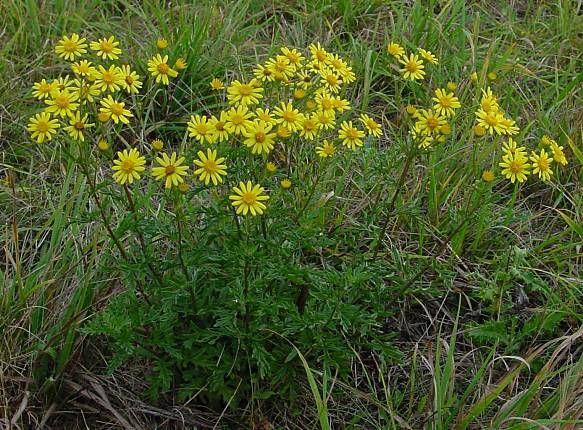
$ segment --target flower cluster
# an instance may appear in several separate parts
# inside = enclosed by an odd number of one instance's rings
[[[187,180],[192,175],[206,186],[222,184],[229,171],[226,153],[234,144],[246,147],[252,155],[259,156],[262,167],[277,149],[300,142],[313,146],[313,153],[324,160],[338,153],[337,143],[350,150],[361,147],[367,139],[382,136],[382,127],[372,116],[362,113],[350,118],[351,104],[344,96],[347,85],[355,81],[356,76],[349,64],[336,54],[327,52],[319,43],[314,43],[304,53],[295,48],[282,47],[277,54],[252,68],[253,77],[246,80],[234,80],[226,86],[218,77],[209,82],[224,107],[213,115],[193,113],[187,122],[185,132],[191,143],[181,154],[162,152],[165,144],[159,139],[152,140],[150,147],[157,153],[150,170],[152,178],[162,181],[167,189],[178,187],[182,190],[188,190]],[[114,36],[89,43],[77,34],[61,38],[54,52],[69,62],[73,73],[48,82],[44,79],[34,85],[33,95],[46,103],[47,107],[31,119],[28,128],[33,139],[40,143],[52,139],[62,127],[73,141],[83,141],[93,127],[92,137],[102,151],[110,150],[107,137],[132,120],[132,101],[141,96],[143,80],[128,64],[118,63],[123,52]],[[238,183],[229,197],[237,214],[263,214],[267,197],[265,188],[245,178],[233,178]],[[147,160],[138,148],[127,147],[119,150],[113,164],[113,179],[126,187],[140,180],[146,169]],[[146,64],[154,85],[168,86],[186,66],[186,61],[179,57],[172,66],[167,55],[158,51]],[[161,52],[168,47],[167,39],[157,39],[156,48]],[[287,178],[280,182],[283,189],[289,189],[292,182]],[[275,167],[275,155],[270,163]],[[189,165],[191,156],[194,169]]]

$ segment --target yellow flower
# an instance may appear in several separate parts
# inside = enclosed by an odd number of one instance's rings
[[[201,143],[207,142],[208,143],[214,143],[216,138],[215,129],[212,122],[209,122],[206,115],[192,115],[187,125],[187,129],[189,133],[189,137],[193,137]]]
[[[473,82],[477,82],[478,78],[477,71],[476,73],[475,71],[470,74],[470,80]]]
[[[556,141],[549,136],[547,135],[543,135],[541,139],[541,144],[551,146],[552,144],[556,144]]]
[[[333,114],[335,107],[335,101],[334,97],[325,91],[321,91],[316,94],[315,101],[317,106],[319,110],[330,113],[331,111]]]
[[[417,55],[411,53],[408,59],[405,55],[398,60],[404,67],[400,70],[403,74],[404,79],[409,79],[413,81],[419,79],[419,80],[423,79],[425,74],[424,69],[423,61],[419,59]]]
[[[85,77],[93,77],[97,71],[95,67],[93,67],[91,62],[86,60],[81,60],[72,64],[71,63],[71,68],[74,73],[78,76]]]
[[[88,123],[87,120],[88,115],[86,114],[82,117],[78,110],[75,114],[70,117],[69,126],[65,127],[65,131],[67,131],[72,138],[76,140],[84,141],[84,131],[89,128],[95,125],[92,123]]]
[[[305,103],[305,106],[308,111],[310,111],[314,110],[317,106],[316,102],[312,99],[308,99]],[[332,111],[328,111],[333,114],[334,112]]]
[[[108,150],[110,145],[109,144],[105,139],[102,138],[98,141],[97,145],[98,149],[103,152],[107,151]]]
[[[531,154],[530,159],[533,169],[532,173],[537,174],[542,181],[549,181],[553,173],[551,166],[553,158],[549,157],[545,150],[541,149],[539,154],[535,153],[534,150]]]
[[[156,157],[156,161],[159,166],[152,168],[152,174],[156,180],[165,180],[165,188],[168,189],[179,184],[184,182],[183,176],[187,175],[187,171],[190,167],[186,165],[182,165],[185,159],[184,157],[179,157],[179,159],[174,151],[170,157],[165,153],[161,153],[162,157]]]
[[[354,126],[353,127],[352,121],[343,121],[340,127],[338,134],[339,138],[342,140],[342,144],[353,150],[358,146],[364,145],[362,139],[365,135],[364,131],[360,130]]]
[[[272,162],[267,162],[265,167],[268,172],[272,174],[276,172],[277,170],[277,169],[276,165]]]
[[[319,72],[320,77],[320,81],[326,89],[333,93],[337,93],[341,89],[342,85],[342,78],[336,73],[328,67],[322,67]]]
[[[318,64],[323,63],[327,60],[328,54],[326,50],[321,46],[319,42],[315,43],[317,44],[311,43],[308,48],[312,56],[313,63],[314,62]]]
[[[318,129],[323,130],[333,129],[335,125],[335,120],[336,120],[334,111],[318,111],[311,116],[316,120]]]
[[[493,81],[497,79],[497,73],[495,72],[490,72],[487,74],[487,78],[491,81]]]
[[[435,89],[435,95],[432,99],[435,103],[434,108],[437,113],[446,117],[455,115],[455,109],[461,108],[461,105],[458,98],[454,96],[454,92],[448,93],[442,89]]]
[[[330,157],[334,155],[336,151],[336,148],[332,142],[331,144],[328,140],[324,140],[321,146],[317,146],[316,149],[316,153],[322,158],[326,158]]]
[[[495,177],[494,173],[490,170],[485,170],[482,175],[482,180],[489,183],[490,182],[492,182],[495,178]]]
[[[168,47],[168,41],[164,38],[158,38],[156,42],[156,47],[160,50],[162,50]]]
[[[138,149],[133,148],[127,151],[127,149],[121,152],[117,152],[117,159],[114,160],[114,166],[111,168],[114,170],[113,179],[118,183],[122,185],[127,183],[132,184],[134,180],[140,180],[140,173],[146,170],[144,166],[146,162],[145,158],[139,154]]]
[[[119,42],[115,40],[115,36],[111,36],[108,38],[102,38],[95,42],[90,42],[90,48],[95,51],[96,51],[96,55],[104,60],[108,59],[110,60],[114,60],[118,59],[122,51],[119,47]]]
[[[278,81],[282,81],[286,82],[291,78],[296,68],[290,62],[288,58],[282,55],[277,55],[275,59],[273,58],[268,60],[265,65],[266,69],[270,71],[274,79]]]
[[[476,113],[478,125],[482,126],[485,130],[491,134],[495,132],[499,135],[503,133],[504,129],[502,124],[503,116],[497,111],[493,111],[487,112],[480,108]]]
[[[418,50],[423,58],[428,62],[435,65],[438,64],[438,60],[436,56],[429,51],[421,48],[418,48]]]
[[[262,82],[271,82],[275,80],[274,75],[272,71],[264,66],[264,65],[259,64],[253,69],[253,73],[255,77],[255,78]]]
[[[300,136],[308,140],[313,140],[315,137],[319,129],[318,127],[318,123],[317,119],[313,116],[304,116],[299,132]]]
[[[402,57],[405,53],[405,51],[403,47],[396,43],[392,42],[388,44],[387,49],[388,53],[393,56],[397,58]]]
[[[350,102],[347,100],[343,99],[339,97],[334,97],[332,101],[334,109],[341,113],[345,111],[350,109]]]
[[[107,91],[114,92],[119,90],[123,86],[125,86],[124,74],[120,68],[114,65],[110,65],[109,69],[105,69],[102,65],[99,65],[96,73],[95,74],[95,85],[102,91]]]
[[[32,95],[40,100],[51,96],[51,94],[58,90],[57,82],[53,82],[49,83],[43,78],[40,82],[36,82],[33,86],[33,90]]]
[[[214,78],[210,83],[210,85],[211,89],[216,90],[223,90],[225,87],[223,82],[216,78]]]
[[[179,71],[183,70],[187,68],[187,64],[186,59],[180,57],[175,61],[174,68],[175,70]]]
[[[493,93],[489,86],[486,90],[482,90],[483,93],[480,104],[481,109],[485,111],[485,112],[498,111],[499,107],[497,97]]]
[[[74,33],[70,37],[64,36],[57,44],[55,48],[55,52],[61,57],[69,61],[74,61],[76,57],[79,57],[86,53],[87,44],[85,43],[86,39],[84,38],[80,38],[78,34]]]
[[[57,129],[59,128],[59,123],[57,119],[51,119],[50,113],[42,112],[30,118],[29,123],[27,129],[31,134],[31,139],[36,139],[37,143],[41,143],[46,140],[48,141],[52,139],[53,135],[57,133]]]
[[[161,82],[165,85],[169,85],[169,78],[174,78],[178,76],[178,72],[170,67],[167,63],[168,61],[168,55],[164,55],[163,58],[159,53],[148,61],[148,70],[155,79],[157,84]]]
[[[327,57],[326,61],[326,65],[334,71],[338,75],[341,77],[344,83],[349,83],[357,79],[353,71],[352,73],[352,68],[347,65],[338,55],[330,53]]]
[[[275,108],[274,112],[277,117],[277,123],[285,126],[289,131],[294,132],[298,130],[302,127],[303,115],[298,111],[300,110],[295,109],[291,103],[282,102],[279,107]]]
[[[261,120],[269,124],[275,125],[276,124],[276,120],[272,116],[269,109],[258,108],[255,110],[255,114],[256,118]]]
[[[225,111],[221,111],[218,118],[213,115],[210,119],[209,124],[213,127],[215,141],[222,142],[227,140],[229,136],[229,133],[227,129],[228,115]]]
[[[520,128],[515,125],[515,121],[509,118],[502,116],[501,120],[500,121],[500,125],[502,129],[502,134],[509,135],[514,135],[518,134]]]
[[[366,114],[361,114],[359,119],[367,131],[369,135],[372,135],[376,137],[380,137],[382,134],[382,130],[381,125],[376,122],[373,118]]]
[[[505,153],[515,155],[522,158],[527,158],[526,148],[524,147],[518,147],[517,142],[513,139],[508,137],[508,141],[504,142],[503,143],[503,150]]]
[[[279,125],[276,130],[276,133],[279,138],[283,139],[287,138],[291,136],[291,132],[290,131],[287,127],[283,125]]]
[[[199,176],[199,180],[208,185],[211,180],[215,186],[219,183],[223,182],[222,176],[226,175],[227,166],[223,163],[226,159],[222,157],[217,159],[217,151],[207,148],[206,156],[203,151],[198,151],[199,160],[194,160],[194,164],[199,167],[194,173],[194,174]]]
[[[123,65],[120,67],[120,71],[123,78],[123,82],[122,84],[124,88],[128,93],[133,94],[137,94],[142,86],[144,84],[139,80],[140,76],[134,71],[132,71],[129,65]]]
[[[521,183],[525,181],[529,172],[530,165],[528,164],[527,159],[523,157],[516,154],[507,153],[503,158],[503,161],[498,164],[503,168],[502,174],[514,184],[517,180]]]
[[[263,93],[263,88],[259,86],[259,83],[255,78],[248,83],[242,83],[236,79],[227,89],[227,98],[230,104],[245,106],[245,107],[259,103],[259,99],[263,98],[262,91]]]
[[[448,90],[453,92],[454,91],[457,89],[457,84],[455,82],[449,81],[446,86],[446,87]]]
[[[430,109],[429,110],[419,109],[417,116],[417,120],[415,124],[415,130],[419,133],[428,136],[432,135],[439,131],[440,127],[446,124],[446,119],[442,116]]]
[[[305,97],[306,95],[306,91],[301,88],[296,88],[293,93],[293,95],[294,99],[299,100]]]
[[[80,104],[76,102],[78,99],[78,94],[69,92],[67,89],[63,91],[57,91],[53,93],[51,98],[44,101],[48,106],[45,110],[50,113],[54,113],[62,117],[69,116],[77,109]]]
[[[475,135],[480,137],[485,135],[487,132],[487,130],[481,125],[478,124],[474,126],[474,133]]]
[[[274,145],[275,133],[270,133],[273,126],[260,120],[256,120],[249,125],[246,130],[242,132],[245,138],[244,143],[247,147],[251,148],[253,154],[269,153],[273,149]]]
[[[558,163],[562,165],[567,165],[568,163],[567,159],[563,151],[563,147],[558,145],[554,140],[551,144],[551,148],[553,155],[553,160]]]
[[[288,179],[286,178],[282,180],[281,179],[280,184],[282,188],[287,190],[287,189],[291,188],[292,184],[292,182]]]
[[[289,63],[297,69],[301,67],[302,63],[304,60],[304,58],[301,53],[296,48],[281,47],[281,51],[284,56],[289,60]]]
[[[239,107],[234,107],[227,111],[227,120],[225,128],[228,132],[238,135],[242,134],[245,129],[251,124],[251,120],[252,114],[245,106],[237,106]]]
[[[414,128],[412,128],[409,132],[412,137],[417,143],[418,148],[426,149],[430,147],[433,143],[435,140],[434,136],[430,135],[426,135],[420,132]]]
[[[127,109],[125,109],[125,103],[114,100],[111,95],[109,95],[100,101],[101,105],[100,112],[102,112],[109,115],[110,117],[116,124],[120,122],[127,124],[129,123],[129,117],[133,117],[133,114]]]
[[[190,188],[188,183],[184,182],[178,185],[178,189],[181,193],[185,193],[188,192],[189,188]]]
[[[297,73],[296,77],[298,81],[296,85],[301,88],[305,90],[307,90],[312,84],[312,75],[310,75],[307,71],[303,70],[302,70]]]
[[[267,206],[262,202],[269,200],[269,196],[263,194],[265,189],[258,184],[254,185],[249,181],[246,182],[248,183],[240,182],[239,187],[233,187],[234,194],[229,196],[229,199],[232,200],[232,204],[236,209],[236,213],[246,215],[250,212],[252,216],[264,214],[263,213]]]
[[[63,91],[67,89],[68,89],[74,85],[74,80],[70,79],[70,75],[65,75],[64,77],[62,76],[56,79],[51,83],[55,85],[56,85],[58,91]]]
[[[417,108],[415,106],[411,105],[407,105],[406,108],[407,113],[410,115],[415,115],[417,112]]]
[[[151,142],[151,144],[152,148],[156,151],[161,151],[163,148],[164,144],[162,140],[160,139],[155,139],[155,140]]]
[[[111,116],[112,115],[108,112],[99,112],[97,117],[100,122],[104,123],[108,122]]]

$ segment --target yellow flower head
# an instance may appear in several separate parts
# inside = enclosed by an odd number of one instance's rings
[[[46,109],[47,112],[52,113],[61,117],[69,116],[78,108],[79,104],[77,102],[78,98],[78,94],[65,90],[63,91],[55,91],[49,99],[44,101],[48,106]]]
[[[263,98],[262,91],[263,93],[263,88],[259,85],[259,81],[254,79],[247,83],[243,83],[237,80],[231,83],[227,89],[227,98],[230,104],[238,106],[250,106],[258,103],[259,99]]]
[[[110,146],[106,139],[100,138],[97,144],[98,149],[103,152],[107,151],[108,150]]]
[[[302,127],[303,115],[298,111],[300,110],[295,109],[291,103],[282,102],[280,106],[274,109],[274,112],[277,118],[277,123],[285,126],[288,130],[293,132],[297,131]]]
[[[274,80],[279,81],[287,82],[293,75],[295,70],[295,66],[290,63],[289,59],[285,56],[281,55],[277,55],[276,58],[273,58],[267,61],[265,65],[266,69],[272,74]]]
[[[453,92],[454,91],[457,89],[457,84],[455,82],[449,81],[446,86],[446,87],[448,90]]]
[[[436,56],[429,51],[421,48],[417,48],[420,53],[423,59],[424,59],[429,63],[436,65],[438,64],[438,60]]]
[[[33,86],[33,90],[32,95],[38,99],[42,100],[51,96],[51,94],[58,90],[57,82],[52,82],[50,83],[43,79],[39,82],[36,82]]]
[[[95,73],[95,84],[100,90],[104,92],[106,91],[115,92],[126,85],[123,72],[118,66],[112,65],[106,70],[102,65],[98,65],[98,69]]]
[[[342,144],[353,150],[360,146],[364,143],[362,139],[365,135],[364,131],[360,130],[353,125],[351,121],[342,121],[338,135],[341,140]]]
[[[549,136],[547,135],[543,135],[541,139],[541,144],[545,145],[550,146],[553,144],[556,144],[556,141]]]
[[[108,38],[102,38],[95,42],[90,42],[90,48],[94,51],[96,51],[96,55],[104,60],[108,59],[110,60],[114,60],[118,59],[122,51],[119,47],[119,42],[115,40],[115,36],[111,36]]]
[[[323,130],[333,129],[335,127],[335,123],[336,119],[334,111],[318,111],[311,116],[316,120],[318,129]]]
[[[367,131],[368,134],[376,137],[380,137],[382,134],[382,129],[381,125],[376,122],[373,118],[366,114],[361,114],[359,119]]]
[[[228,132],[237,135],[241,135],[246,128],[251,125],[252,121],[250,119],[254,115],[246,107],[241,105],[241,106],[231,108],[227,113],[227,120],[225,128]]]
[[[156,45],[157,49],[162,50],[167,48],[168,46],[168,41],[164,38],[158,38],[156,42]]]
[[[440,128],[447,123],[446,119],[444,117],[430,109],[429,110],[419,109],[417,115],[416,114],[417,120],[414,127],[417,132],[424,135],[429,136],[439,132]]]
[[[388,53],[393,56],[397,58],[402,57],[405,53],[405,51],[403,47],[396,43],[392,42],[388,44],[387,49]]]
[[[407,105],[406,108],[406,112],[410,115],[415,115],[417,113],[418,109],[413,105]]]
[[[227,129],[228,115],[225,111],[221,111],[218,118],[213,115],[209,121],[209,123],[213,129],[215,141],[221,142],[226,141],[229,137],[229,132]]]
[[[71,68],[73,72],[78,76],[89,78],[95,75],[97,71],[95,67],[93,67],[91,62],[87,60],[81,60],[71,64]]]
[[[515,154],[508,153],[503,157],[503,161],[498,164],[503,168],[502,174],[514,184],[517,180],[520,184],[526,180],[529,173],[530,166],[527,161],[527,159],[519,155]]]
[[[263,213],[267,206],[263,202],[269,199],[269,196],[263,194],[265,189],[258,184],[254,186],[249,180],[247,183],[241,182],[238,187],[233,187],[234,194],[229,196],[229,199],[232,200],[232,204],[236,209],[236,213],[246,215],[250,212],[252,216],[264,214]]]
[[[225,87],[223,82],[216,78],[214,78],[210,83],[210,85],[211,89],[216,90],[223,90]]]
[[[304,116],[299,132],[300,136],[307,140],[313,140],[316,136],[319,129],[318,126],[318,120],[313,116]]]
[[[200,181],[204,182],[207,186],[211,180],[215,186],[223,182],[222,176],[226,175],[227,166],[223,164],[226,159],[222,157],[217,159],[217,151],[207,148],[206,156],[203,151],[198,151],[198,155],[199,159],[194,161],[194,164],[199,168],[193,173],[198,176]]]
[[[335,154],[336,150],[336,148],[332,142],[331,144],[328,140],[324,140],[321,146],[317,146],[316,149],[316,154],[322,158],[326,158],[331,157]]]
[[[434,108],[437,113],[446,117],[449,117],[455,115],[455,109],[461,108],[461,105],[458,98],[454,96],[453,92],[448,93],[443,89],[435,89],[435,95],[432,99],[435,103]]]
[[[504,132],[504,127],[502,121],[504,118],[502,114],[498,111],[493,111],[487,112],[480,108],[476,113],[477,121],[478,125],[482,126],[485,130],[491,134],[495,132],[499,135]]]
[[[189,133],[189,137],[193,137],[201,143],[207,142],[208,143],[214,143],[216,137],[215,133],[215,129],[212,122],[209,122],[206,115],[192,115],[189,122],[187,124],[187,129]]]
[[[302,64],[304,60],[304,58],[302,54],[298,50],[294,48],[282,47],[281,49],[281,53],[288,59],[290,64],[296,69],[298,69]]]
[[[306,96],[306,92],[304,89],[300,88],[296,88],[293,93],[293,95],[294,99],[299,100],[305,97]]]
[[[255,78],[262,82],[271,82],[275,80],[275,78],[274,74],[271,69],[264,66],[264,65],[259,64],[253,69],[253,73],[255,77]]]
[[[290,137],[292,133],[291,132],[286,126],[279,124],[276,130],[276,133],[279,138],[284,139]]]
[[[328,54],[326,50],[321,46],[319,42],[315,43],[310,44],[308,48],[312,56],[312,60],[313,62],[318,64],[323,63],[327,60],[328,56]]]
[[[157,84],[161,82],[165,85],[169,85],[169,78],[174,78],[178,76],[178,72],[170,67],[168,64],[168,55],[164,55],[163,58],[159,53],[148,61],[148,70],[155,79]]]
[[[323,67],[319,70],[320,80],[324,88],[325,88],[333,93],[337,93],[342,88],[343,82],[342,77],[333,70],[327,67]]]
[[[567,165],[568,163],[567,159],[563,151],[563,146],[559,146],[556,142],[553,141],[550,146],[551,146],[551,150],[553,154],[552,156],[554,161],[562,165]]]
[[[265,122],[272,125],[276,124],[276,121],[271,114],[269,109],[258,108],[255,110],[255,114],[256,118]]]
[[[45,112],[41,112],[30,118],[29,123],[27,129],[31,134],[31,139],[36,139],[37,143],[41,143],[46,140],[48,141],[52,139],[53,135],[57,133],[57,129],[59,128],[59,123],[57,119],[51,119],[50,113]]]
[[[541,149],[539,154],[533,151],[530,156],[530,160],[532,163],[532,174],[538,174],[539,178],[543,181],[549,181],[553,173],[551,166],[553,159],[552,157],[549,157],[545,150],[546,149]]]
[[[155,140],[151,142],[152,149],[153,149],[156,151],[160,151],[162,150],[164,146],[164,142],[160,139],[155,139]]]
[[[165,188],[168,189],[174,186],[178,186],[179,184],[185,182],[183,176],[187,175],[188,166],[183,164],[185,157],[178,157],[174,151],[170,157],[166,153],[162,153],[160,157],[156,157],[156,161],[159,166],[152,168],[152,174],[156,180],[165,180]]]
[[[475,71],[470,74],[470,80],[473,82],[477,82],[478,78],[477,71],[476,73]]]
[[[127,124],[129,123],[129,117],[133,117],[133,114],[127,109],[125,109],[125,103],[113,99],[111,95],[109,95],[100,101],[101,105],[100,112],[104,113],[109,115],[110,117],[116,124],[120,122]]]
[[[503,143],[503,150],[506,154],[510,154],[518,156],[518,157],[527,158],[526,148],[524,147],[518,147],[517,142],[513,139],[508,137],[508,141],[504,142]]]
[[[132,71],[129,65],[123,65],[120,67],[120,71],[123,78],[123,82],[122,85],[127,92],[131,94],[137,94],[141,88],[143,84],[140,80],[140,76],[134,71]]]
[[[129,150],[127,149],[117,153],[117,159],[114,160],[114,166],[111,168],[114,170],[113,179],[118,183],[122,185],[127,183],[132,184],[134,180],[140,180],[140,173],[146,170],[144,166],[146,162],[145,158],[139,154],[138,150],[134,148]]]
[[[266,169],[268,173],[272,174],[276,172],[277,170],[277,166],[272,162],[267,162],[265,166]]]
[[[179,71],[183,70],[187,68],[187,64],[186,59],[180,57],[175,61],[174,68],[175,70]]]
[[[246,138],[243,143],[250,148],[253,154],[269,153],[273,149],[274,145],[275,133],[270,133],[272,125],[260,120],[255,120],[242,132],[244,137]]]
[[[423,61],[419,59],[416,54],[410,54],[408,58],[406,56],[402,56],[399,61],[404,67],[399,70],[403,73],[404,79],[416,80],[420,80],[424,79],[425,72],[424,69]]]
[[[485,170],[482,174],[482,179],[483,181],[488,183],[491,182],[495,179],[495,174],[490,170]]]
[[[55,51],[59,57],[63,58],[69,61],[74,61],[76,57],[79,57],[86,53],[87,43],[85,38],[80,38],[78,34],[74,33],[70,36],[65,36],[56,44]]]
[[[487,78],[491,81],[493,81],[497,79],[497,73],[493,71],[487,74]]]
[[[70,137],[75,140],[84,141],[85,139],[84,135],[84,131],[89,128],[95,125],[87,122],[88,114],[82,116],[78,110],[75,114],[71,115],[69,119],[69,126],[65,127],[65,131],[67,131]]]
[[[292,184],[291,180],[290,180],[286,178],[280,181],[280,183],[281,187],[286,190],[290,188],[291,188]]]

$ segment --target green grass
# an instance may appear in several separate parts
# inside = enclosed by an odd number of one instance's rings
[[[120,422],[112,410],[141,427],[180,425],[180,414],[212,425],[247,428],[266,419],[277,428],[509,428],[514,429],[575,428],[582,423],[582,323],[583,159],[581,116],[583,72],[581,5],[575,1],[495,3],[487,1],[413,2],[383,1],[361,2],[313,0],[290,2],[174,2],[171,7],[156,1],[66,1],[44,2],[6,0],[1,2],[0,85],[0,214],[6,225],[1,232],[0,293],[0,420],[34,428],[43,420],[54,428],[79,428],[86,412],[92,429],[104,421]],[[152,41],[161,36],[171,39],[171,53],[189,58],[189,66],[172,97],[144,106],[135,131],[146,138],[178,136],[176,125],[204,107],[216,111],[216,101],[207,84],[214,77],[231,81],[285,44],[303,47],[316,40],[350,61],[359,78],[348,94],[355,104],[382,118],[385,136],[378,144],[366,147],[320,179],[311,211],[324,220],[335,248],[326,250],[329,261],[362,262],[371,243],[379,244],[377,263],[383,267],[383,281],[392,315],[378,320],[402,355],[400,359],[354,347],[348,378],[338,377],[338,369],[324,367],[309,351],[297,350],[294,365],[306,373],[292,402],[277,403],[257,396],[233,409],[221,405],[209,413],[196,399],[175,409],[176,393],[169,389],[156,403],[143,396],[146,386],[139,375],[150,370],[148,361],[129,362],[108,375],[110,355],[104,339],[86,334],[85,326],[124,290],[124,280],[88,183],[61,145],[31,143],[24,126],[36,108],[29,92],[34,81],[63,72],[51,49],[60,35],[75,31],[94,36],[114,33],[130,51],[139,74],[146,75],[145,59],[152,51]],[[471,128],[455,130],[456,139],[416,158],[397,187],[408,153],[405,105],[428,99],[421,86],[414,90],[397,79],[384,47],[392,39],[411,49],[421,45],[437,54],[441,63],[431,74],[432,87],[458,81],[460,100],[469,104],[476,91],[467,78],[474,69],[484,83],[490,70],[499,74],[492,86],[505,108],[531,139],[548,133],[567,149],[570,164],[557,173],[557,181],[548,187],[532,181],[517,191],[501,180],[492,189],[478,179],[492,157],[487,143],[476,139]],[[111,196],[105,196],[103,211],[114,223],[123,217]],[[356,271],[344,281],[347,289],[378,268],[363,263],[362,273]],[[76,382],[107,402],[96,403],[71,388]],[[98,179],[108,175],[106,164],[96,169]],[[129,414],[132,404],[152,413]],[[332,190],[331,206],[317,207]],[[99,381],[92,385],[82,376],[91,373]],[[374,243],[387,219],[383,241]],[[462,118],[459,123],[470,124],[473,118]],[[303,204],[308,194],[297,195]]]

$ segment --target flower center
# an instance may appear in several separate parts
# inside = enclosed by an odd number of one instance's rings
[[[128,85],[132,85],[134,82],[134,78],[131,76],[129,75],[125,77],[125,80]]]
[[[157,65],[157,69],[159,73],[164,75],[168,74],[169,70],[169,66],[165,63],[161,63]]]
[[[123,114],[123,105],[120,103],[113,103],[110,105],[110,109],[111,113],[117,116],[119,116]]]
[[[74,124],[74,128],[77,130],[84,130],[85,126],[84,122],[78,121]]]
[[[176,168],[174,165],[170,164],[165,167],[165,172],[166,176],[169,176],[175,173],[176,169]]]
[[[113,43],[106,40],[104,40],[100,42],[100,47],[102,52],[109,53],[110,53],[113,51],[114,47]]]
[[[408,72],[413,73],[418,71],[418,67],[417,63],[413,61],[409,61],[405,66],[405,68]]]
[[[284,111],[282,117],[283,119],[288,122],[292,122],[295,121],[296,117],[296,116],[295,112],[291,111]]]
[[[321,105],[324,110],[329,110],[333,108],[333,104],[331,100],[327,99],[323,99],[321,102]]]
[[[546,158],[539,158],[537,162],[537,164],[540,170],[543,171],[543,172],[548,170],[549,168],[549,164]]]
[[[239,87],[239,94],[242,96],[248,96],[252,94],[252,90],[251,86],[247,84],[244,84]]]
[[[265,141],[266,137],[265,133],[261,131],[259,131],[255,133],[255,138],[256,142],[261,143],[262,143]]]
[[[336,86],[338,84],[338,80],[336,76],[332,74],[328,74],[326,77],[326,80],[328,84],[332,86]]]
[[[102,79],[104,83],[110,84],[114,83],[115,79],[113,72],[107,71],[102,74]]]
[[[208,126],[204,123],[199,123],[196,128],[199,134],[204,135],[208,134],[209,130]]]
[[[41,84],[39,88],[39,92],[42,93],[49,93],[51,88],[50,84],[46,83],[47,84]]]
[[[485,121],[488,125],[489,125],[493,127],[499,124],[498,118],[495,114],[491,113],[490,113],[486,116]]]
[[[132,172],[134,169],[135,163],[133,160],[129,159],[125,159],[121,164],[121,170],[128,174]]]
[[[63,47],[64,51],[71,53],[75,52],[77,48],[77,43],[71,40],[68,40],[63,43]]]
[[[358,138],[358,134],[357,130],[353,129],[349,129],[346,131],[346,135],[349,140],[355,140]]]
[[[516,160],[514,160],[510,163],[509,168],[512,173],[517,174],[521,172],[522,168],[522,163]]]
[[[242,197],[243,202],[247,204],[247,205],[251,205],[255,203],[256,201],[256,195],[250,192],[247,192],[243,194]]]
[[[213,173],[217,171],[217,165],[215,161],[213,160],[208,159],[205,163],[204,167],[207,172],[209,173]]]
[[[429,117],[426,122],[427,124],[427,128],[431,129],[429,130],[433,130],[436,129],[439,125],[439,121],[434,117]]]
[[[315,55],[318,60],[318,61],[323,62],[326,58],[326,53],[324,51],[320,50],[318,50]]]
[[[55,99],[55,103],[59,108],[64,109],[68,108],[70,104],[70,101],[68,97],[64,95],[60,95],[62,96],[57,96]]]
[[[243,116],[238,114],[236,114],[231,117],[231,122],[236,125],[239,125],[243,124],[244,120]]]
[[[445,97],[443,98],[441,98],[439,103],[440,103],[441,106],[445,108],[451,107],[451,102],[449,98]]]
[[[39,121],[37,124],[37,130],[41,133],[45,133],[49,130],[49,126],[48,122],[44,121]]]
[[[314,130],[316,125],[315,124],[313,121],[309,120],[308,120],[304,122],[303,126],[304,130],[309,131],[310,131]]]
[[[221,121],[218,121],[215,125],[215,129],[218,131],[223,131],[224,129],[225,123]]]

